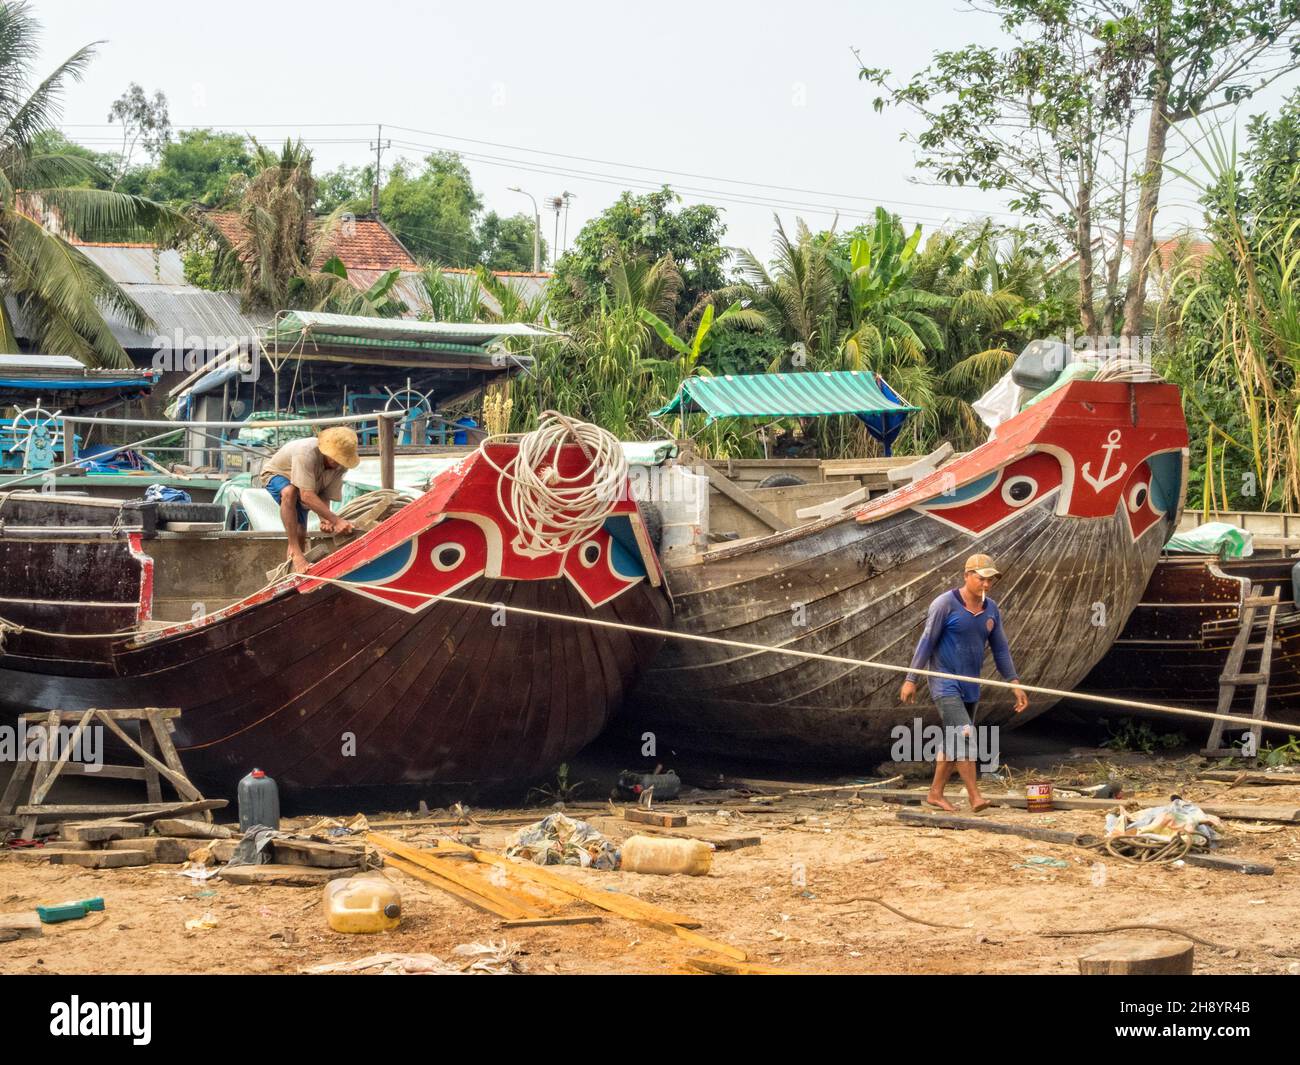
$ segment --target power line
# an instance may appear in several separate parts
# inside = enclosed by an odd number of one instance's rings
[[[525,146],[465,137],[392,124],[388,124],[390,129],[457,142],[480,145],[546,157],[639,171],[651,174],[718,182],[723,184],[833,199],[863,201],[874,204],[891,205],[945,212],[951,211],[978,216],[999,215],[1009,218],[1020,217],[1011,211],[956,207],[931,203],[901,200],[864,194],[841,193],[689,172],[532,148]],[[261,128],[342,128],[370,125],[361,123],[303,123],[299,124],[261,124]],[[415,150],[457,150],[444,145],[423,145],[407,142]],[[66,128],[106,128],[112,123],[71,125]],[[864,212],[826,210],[825,206],[817,206],[824,213],[854,214],[860,217]],[[476,154],[483,160],[502,160],[504,157]],[[209,125],[178,126],[172,128],[217,128]],[[673,182],[659,181],[650,187],[669,184],[686,189]],[[243,128],[259,128],[258,124],[234,124]],[[723,190],[704,190],[716,195],[724,195]],[[752,193],[750,199],[772,199]],[[576,171],[574,176],[587,176],[586,172]],[[508,160],[523,165],[529,161]],[[608,178],[618,179],[618,175],[603,175]],[[328,143],[318,139],[315,143]],[[534,170],[543,174],[547,170]],[[329,143],[346,143],[341,140]]]
[[[591,172],[567,170],[498,157],[461,152],[461,157],[485,165],[534,173],[596,182],[626,189],[658,190],[664,184],[635,178],[625,178],[614,175],[597,175]],[[677,190],[695,193],[699,198],[725,203],[775,210],[783,210],[870,220],[873,214],[831,206],[789,201],[782,201],[771,198],[744,198],[715,190],[703,189],[679,184],[671,186]],[[436,146],[397,140],[397,146],[415,150],[438,150]],[[929,216],[911,216],[917,220],[944,226],[954,220],[950,217],[941,219]]]

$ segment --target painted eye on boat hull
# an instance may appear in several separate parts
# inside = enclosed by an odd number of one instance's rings
[[[1017,508],[1024,506],[1037,495],[1039,486],[1035,478],[1025,475],[1017,475],[1007,480],[1002,489],[1002,499],[1009,506]]]
[[[579,558],[583,566],[587,568],[593,568],[599,560],[601,555],[601,550],[599,545],[595,543],[589,542],[582,545],[579,554]]]
[[[1131,487],[1128,494],[1127,504],[1130,512],[1136,513],[1145,506],[1149,498],[1149,484],[1145,481],[1140,481]]]
[[[449,572],[457,568],[463,561],[466,555],[466,550],[461,544],[442,544],[434,548],[431,553],[431,561],[435,568],[443,572]]]

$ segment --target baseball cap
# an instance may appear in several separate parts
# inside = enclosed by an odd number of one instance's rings
[[[984,554],[974,554],[966,560],[964,571],[968,572],[975,571],[979,576],[989,578],[999,576],[1000,572],[995,566],[991,557]]]

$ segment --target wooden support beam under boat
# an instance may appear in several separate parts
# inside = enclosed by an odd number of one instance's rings
[[[710,485],[730,500],[773,530],[779,532],[789,530],[791,526],[771,510],[753,498],[750,494],[739,487],[722,473],[706,463],[701,466],[708,478]]]

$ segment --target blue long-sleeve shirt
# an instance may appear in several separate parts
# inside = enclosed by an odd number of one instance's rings
[[[927,669],[978,678],[982,669],[986,646],[991,648],[998,671],[1007,680],[1018,680],[998,607],[994,600],[986,596],[981,611],[973,615],[967,608],[959,588],[939,595],[930,605],[925,627],[910,665],[912,669]],[[977,702],[980,696],[980,685],[973,681],[958,681],[930,677],[929,686],[932,697],[956,695],[966,702]],[[906,679],[915,683],[917,677],[910,672]]]

